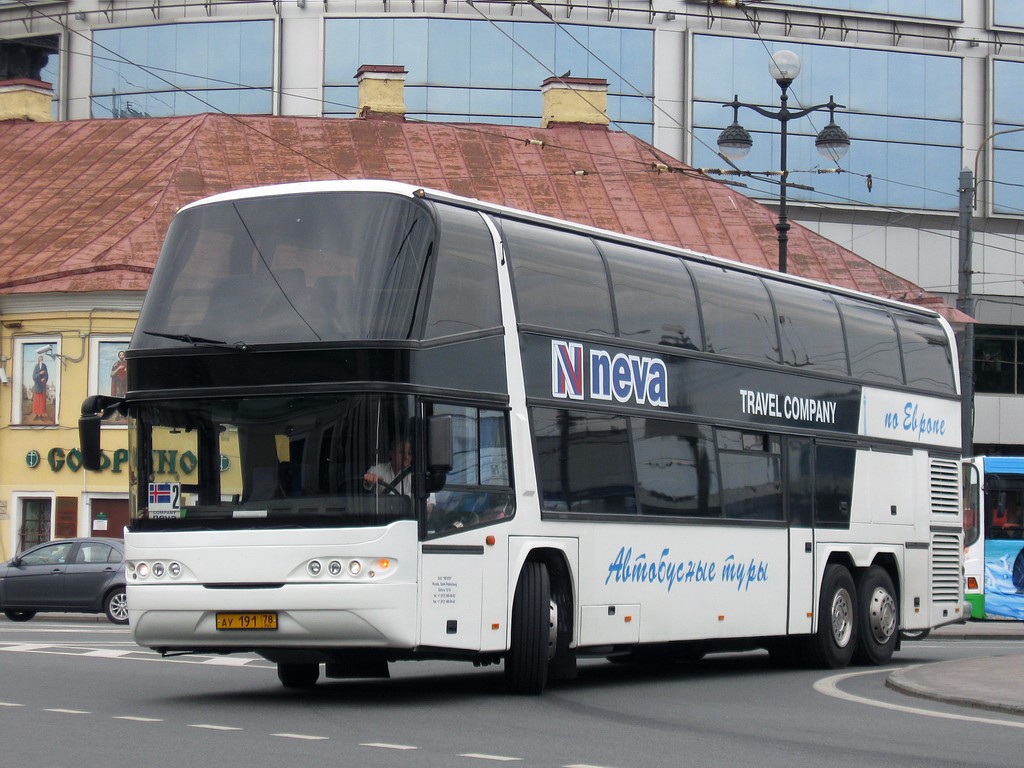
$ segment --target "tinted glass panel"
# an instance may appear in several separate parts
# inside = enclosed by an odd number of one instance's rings
[[[693,166],[720,168],[723,164],[717,153],[717,137],[730,122],[731,112],[721,107],[737,95],[742,103],[778,109],[779,89],[770,77],[750,75],[765,73],[772,52],[790,48],[801,57],[802,71],[791,87],[790,107],[822,104],[830,95],[844,107],[835,113],[835,121],[853,138],[849,153],[839,165],[852,173],[812,175],[814,169],[836,168],[834,163],[823,161],[815,146],[815,137],[828,121],[828,112],[818,111],[788,122],[787,167],[792,182],[808,186],[789,186],[790,199],[816,200],[831,204],[838,200],[877,206],[896,205],[955,210],[959,201],[945,179],[956,178],[961,168],[963,63],[959,56],[890,51],[820,43],[772,42],[699,34],[694,37],[693,112]],[[738,119],[754,138],[750,154],[739,163],[744,170],[781,169],[779,122],[749,109],[741,109]],[[762,199],[777,200],[779,185],[749,180],[746,193]],[[1019,88],[1007,90],[1007,98],[1012,99]],[[893,0],[892,5],[908,6],[901,0]],[[869,173],[873,183],[864,184]]]
[[[479,214],[460,208],[442,208],[442,222],[439,233],[439,244],[431,289],[425,337],[432,338],[457,333],[497,327],[501,324],[496,262],[492,237]]]
[[[978,327],[975,332],[974,361],[975,388],[977,392],[1012,394],[1021,394],[1021,389],[1017,382],[1024,382],[1021,369],[1024,364],[1024,337],[1015,327]]]
[[[433,223],[423,206],[400,196],[374,193],[321,193],[254,198],[202,205],[180,213],[172,222],[133,341],[133,347],[182,346],[183,339],[167,339],[158,334],[174,333],[230,344],[278,343],[368,339],[406,339],[414,333],[414,311],[434,233]]]
[[[507,416],[504,412],[465,406],[434,404],[428,408],[428,415],[447,415],[451,417],[453,445],[453,466],[447,476],[444,488],[430,495],[427,507],[427,535],[448,533],[478,525],[494,522],[512,516],[514,510],[513,497],[510,487]]]
[[[784,364],[825,373],[848,374],[845,340],[838,310],[831,296],[806,288],[780,283],[768,282],[769,287],[775,302],[782,344],[782,359]]]
[[[818,445],[815,454],[815,502],[816,524],[827,527],[849,527],[856,452],[853,448]]]
[[[691,267],[697,285],[701,309],[703,313],[706,351],[767,362],[779,362],[778,338],[773,311],[767,292],[761,280],[752,275],[694,263]]]
[[[584,333],[614,335],[611,300],[604,264],[592,240],[583,236],[505,220],[501,225],[512,265],[519,323]]]
[[[688,424],[650,419],[632,418],[631,423],[637,470],[637,486],[639,513],[647,515],[675,515],[709,517],[718,517],[722,514],[719,499],[719,486],[713,438],[711,428]]]
[[[787,500],[790,525],[794,527],[811,527],[813,520],[813,493],[812,444],[808,438],[787,438]]]
[[[1009,26],[1024,27],[1024,8],[1019,0],[993,0],[993,22],[998,25]]]
[[[721,471],[722,501],[726,518],[760,520],[781,520],[783,516],[783,506],[780,438],[763,433],[752,433],[718,430],[718,453]]]
[[[629,442],[630,438],[625,418],[566,410],[536,409],[532,413],[534,430],[535,450],[543,509],[549,511],[584,512],[602,514],[636,514],[636,504]]]
[[[952,352],[946,335],[936,321],[909,315],[893,313],[900,333],[900,340],[906,374],[907,385],[939,392],[953,393],[955,389]]]
[[[903,384],[903,377],[898,340],[892,319],[886,310],[876,307],[854,303],[845,299],[838,299],[845,323],[852,375],[870,381]]]
[[[274,21],[260,20],[239,22],[209,22],[155,25],[93,31],[94,51],[92,77],[92,116],[96,118],[161,117],[219,111],[240,114],[269,114],[272,110],[274,43]]]
[[[325,115],[355,115],[357,98],[352,80],[359,66],[367,63],[405,66],[408,71],[406,83],[407,116],[422,120],[468,121],[538,126],[542,115],[541,83],[553,73],[569,71],[576,77],[607,78],[609,86],[608,113],[615,127],[651,142],[653,135],[653,30],[561,23],[442,18],[326,19],[324,53]]]
[[[618,244],[601,243],[600,248],[608,263],[614,291],[619,334],[622,338],[691,349],[702,349],[699,313],[693,286],[689,273],[681,260],[670,256],[642,251]]]
[[[962,12],[962,0],[775,0],[776,4],[815,8],[858,11],[887,14],[896,14],[914,17],[950,20],[960,20]],[[1017,0],[1004,0],[1009,3]]]

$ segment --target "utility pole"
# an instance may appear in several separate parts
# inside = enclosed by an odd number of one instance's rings
[[[972,255],[973,229],[974,175],[970,169],[964,168],[959,175],[959,271],[957,309],[972,317],[974,313],[974,301],[972,285],[973,270]],[[966,322],[959,346],[959,362],[962,403],[961,411],[962,433],[962,453],[965,458],[973,455],[974,397],[974,322]]]

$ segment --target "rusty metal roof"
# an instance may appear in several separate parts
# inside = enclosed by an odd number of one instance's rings
[[[8,121],[0,125],[0,294],[146,289],[170,218],[182,204],[214,193],[258,185],[306,180],[372,178],[402,181],[633,235],[769,268],[777,266],[776,212],[719,182],[700,175],[632,135],[595,126],[557,125],[546,129],[485,124],[422,123],[393,118],[333,119],[290,117],[246,117],[206,114],[188,117],[39,123]],[[789,238],[789,272],[877,295],[927,305],[954,319],[960,314],[921,288],[795,223]]]

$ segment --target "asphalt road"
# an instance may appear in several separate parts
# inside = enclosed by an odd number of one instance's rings
[[[594,661],[583,662],[579,680],[553,687],[539,697],[512,697],[503,692],[500,668],[477,669],[456,663],[416,662],[392,665],[392,680],[323,681],[310,692],[282,690],[272,665],[250,656],[161,658],[132,644],[128,630],[97,622],[52,622],[40,618],[20,626],[0,620],[0,754],[3,764],[86,768],[228,766],[373,766],[383,768],[444,768],[501,764],[568,768],[688,768],[692,766],[998,766],[1019,765],[1024,718],[911,697],[885,685],[894,668],[1020,653],[1020,639],[936,638],[906,645],[890,668],[853,668],[835,673],[774,669],[764,653],[712,656],[699,663],[658,670]]]

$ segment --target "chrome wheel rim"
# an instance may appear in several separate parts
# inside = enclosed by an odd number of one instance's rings
[[[876,642],[883,645],[887,643],[896,631],[896,616],[897,612],[895,600],[885,589],[878,587],[874,591],[871,597],[869,607],[869,623],[872,634]]]
[[[831,607],[832,635],[837,646],[842,648],[847,646],[852,638],[853,630],[853,602],[850,593],[845,589],[840,589],[834,594]]]

